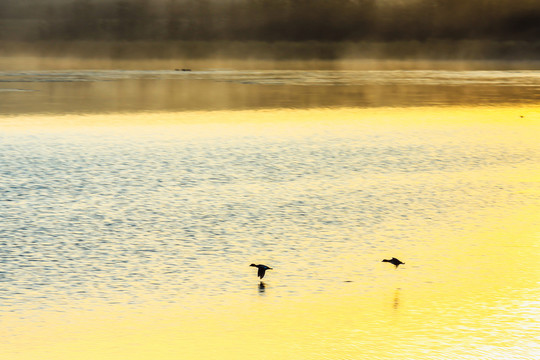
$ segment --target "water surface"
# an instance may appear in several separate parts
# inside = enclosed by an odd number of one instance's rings
[[[540,144],[539,79],[538,72],[370,72],[214,71],[203,72],[117,71],[14,72],[1,74],[0,161],[0,232],[1,359],[295,359],[370,359],[396,356],[413,359],[533,358],[538,353],[540,276],[535,260],[539,253]],[[272,265],[262,285],[256,277],[252,262]],[[407,263],[398,269],[380,260],[394,256]]]
[[[465,105],[469,106],[510,104],[535,105],[540,97],[540,71],[522,70],[505,71],[501,70],[482,71],[418,70],[322,70],[316,71],[280,70],[243,70],[209,69],[185,72],[170,70],[95,70],[0,72],[1,114],[19,114],[98,113],[111,112],[241,110],[252,109],[344,107],[392,107]]]

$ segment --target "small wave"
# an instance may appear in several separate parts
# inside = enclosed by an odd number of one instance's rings
[[[1,87],[0,92],[32,92],[36,90],[26,89],[20,89],[6,88],[2,88]]]
[[[183,72],[171,70],[154,70],[150,71],[136,70],[82,70],[78,71],[0,72],[0,82],[76,82],[130,80],[142,80],[146,79],[159,80],[169,79],[174,80],[188,79],[193,80],[207,80],[219,82],[230,82],[244,84],[275,85],[311,85],[342,86],[351,85],[355,86],[374,85],[478,85],[503,86],[540,86],[540,71],[445,71],[423,70],[410,71],[394,70],[378,70],[338,71],[325,70],[315,71],[277,70],[260,71],[256,70],[210,70]]]

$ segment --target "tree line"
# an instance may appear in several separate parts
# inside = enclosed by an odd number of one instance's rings
[[[321,41],[325,42],[344,41],[390,41],[413,40],[423,41],[432,39],[455,40],[472,39],[476,40],[537,41],[540,37],[540,2],[536,0],[420,0],[385,2],[374,0],[145,0],[93,0],[39,1],[1,0],[0,5],[0,40],[103,40],[112,41],[160,40],[203,41]]]

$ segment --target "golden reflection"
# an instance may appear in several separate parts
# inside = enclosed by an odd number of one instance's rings
[[[396,311],[399,307],[400,305],[400,288],[397,288],[394,293],[393,306],[393,307]]]
[[[136,359],[236,359],[249,357],[295,359],[308,357],[312,359],[343,358],[369,359],[390,357],[397,353],[406,358],[433,358],[458,359],[469,356],[478,357],[484,349],[487,356],[497,358],[532,355],[536,345],[527,340],[537,335],[538,324],[531,315],[538,311],[538,303],[530,301],[538,298],[540,273],[535,260],[540,254],[538,243],[540,207],[532,207],[479,229],[468,231],[466,236],[441,241],[452,234],[431,234],[439,246],[435,250],[428,245],[423,249],[414,249],[415,257],[397,278],[394,269],[380,268],[381,272],[392,275],[394,280],[381,283],[370,292],[355,292],[368,285],[369,281],[360,279],[345,290],[337,290],[332,293],[289,298],[229,296],[226,302],[195,299],[193,303],[164,307],[158,305],[132,311],[125,307],[97,306],[91,312],[47,312],[36,315],[31,313],[25,318],[3,316],[3,332],[0,358],[9,360]],[[522,333],[513,337],[506,334],[519,328]],[[384,300],[391,293],[391,306]],[[264,284],[259,283],[259,291],[264,291]]]
[[[399,128],[419,127],[432,128],[443,126],[450,128],[469,128],[476,125],[489,124],[493,126],[524,126],[531,127],[531,131],[537,131],[540,124],[540,107],[469,107],[456,106],[452,107],[384,108],[329,108],[307,109],[288,109],[221,111],[150,112],[80,115],[40,115],[0,116],[0,128],[4,131],[63,131],[69,129],[85,129],[109,131],[123,131],[146,130],[150,127],[155,129],[178,130],[172,134],[181,136],[185,133],[190,136],[212,136],[217,133],[236,134],[258,132],[293,135],[290,130],[309,130],[313,132],[319,130],[339,132],[354,130],[363,131],[392,127]],[[504,135],[512,136],[514,132],[510,132]]]
[[[380,263],[381,256],[373,256],[373,263],[362,262],[364,254],[343,254],[343,268],[347,274],[356,274],[354,280],[322,293],[294,296],[273,296],[283,278],[275,276],[269,286],[264,283],[246,285],[250,294],[229,294],[219,298],[188,298],[187,302],[167,305],[156,303],[140,307],[93,304],[93,311],[78,311],[60,307],[46,311],[3,311],[0,358],[4,360],[68,360],[91,359],[111,360],[244,359],[383,359],[397,356],[409,359],[530,358],[540,350],[535,340],[540,329],[538,323],[540,269],[536,261],[540,255],[540,204],[523,207],[516,205],[512,213],[500,213],[500,209],[482,209],[484,223],[468,222],[465,214],[454,227],[442,228],[421,224],[415,234],[426,241],[409,248],[405,242],[394,254],[408,264],[397,271]],[[482,146],[502,145],[518,147],[537,143],[540,123],[539,109],[493,108],[417,109],[339,109],[220,112],[200,114],[195,113],[133,114],[51,117],[25,117],[24,122],[10,118],[1,120],[1,129],[15,132],[68,130],[90,128],[94,131],[155,131],[162,128],[179,132],[165,132],[163,136],[208,137],[230,134],[263,134],[267,136],[303,136],[307,133],[335,132],[341,136],[353,132],[366,134],[385,127],[392,127],[393,131],[414,128],[413,136],[421,136],[424,127],[461,129],[460,135],[472,137]],[[525,167],[512,169],[505,168],[495,173],[503,183],[524,182],[540,185],[540,171]],[[494,173],[477,170],[453,175],[463,179],[470,177],[487,181]],[[481,131],[481,124],[506,127],[508,131],[486,134]],[[344,191],[352,189],[356,178],[342,184]],[[401,182],[425,181],[434,173]],[[368,266],[374,271],[371,277],[365,276],[364,271]],[[530,188],[531,196],[539,196],[537,186]],[[400,141],[415,142],[414,138],[406,137]]]

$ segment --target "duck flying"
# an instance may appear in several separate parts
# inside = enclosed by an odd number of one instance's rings
[[[381,261],[384,262],[388,262],[396,266],[394,267],[397,268],[398,268],[398,266],[405,263],[394,257],[390,258],[392,259],[385,259]]]
[[[261,264],[251,264],[250,266],[259,268],[258,269],[257,276],[261,279],[264,277],[266,270],[270,270],[273,269],[265,265]]]

